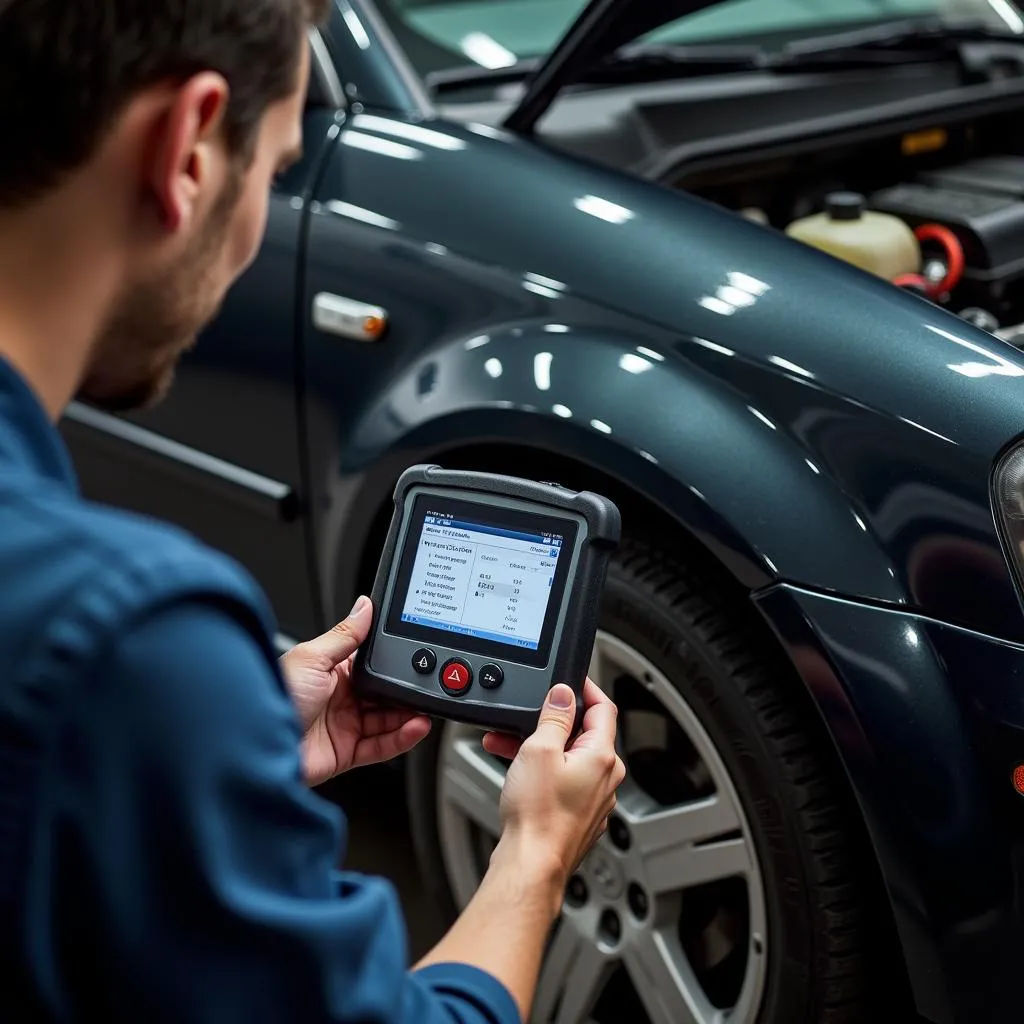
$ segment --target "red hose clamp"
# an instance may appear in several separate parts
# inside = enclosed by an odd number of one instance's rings
[[[899,275],[891,281],[898,287],[906,289],[922,295],[923,296],[931,297],[932,282],[920,274],[913,273]]]
[[[913,232],[920,243],[937,242],[945,252],[946,274],[939,282],[927,281],[927,289],[930,296],[935,297],[952,290],[961,280],[965,267],[965,259],[962,246],[958,238],[950,229],[938,224],[929,223],[920,226]]]

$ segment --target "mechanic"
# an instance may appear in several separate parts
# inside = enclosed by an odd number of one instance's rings
[[[327,12],[328,0],[0,0],[0,123],[6,132],[0,189],[0,959],[6,1020],[401,1022],[507,1022],[528,1014],[543,948],[570,873],[604,828],[625,769],[614,752],[615,707],[588,681],[584,732],[567,748],[575,700],[568,686],[553,687],[536,733],[519,747],[510,737],[489,735],[487,749],[512,761],[501,801],[504,829],[480,889],[448,934],[412,971],[408,970],[402,918],[392,888],[382,880],[335,872],[344,836],[342,815],[308,788],[339,772],[402,754],[427,735],[427,719],[362,706],[349,691],[350,657],[367,634],[374,611],[362,597],[345,622],[275,661],[269,612],[254,583],[233,563],[171,528],[83,501],[55,424],[75,394],[113,412],[148,405],[166,391],[178,360],[261,244],[272,177],[300,155],[309,25]]]

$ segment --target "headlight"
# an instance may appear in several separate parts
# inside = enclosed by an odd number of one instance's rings
[[[1024,595],[1024,444],[1017,444],[1000,460],[995,469],[993,492],[994,516],[1002,537],[1008,559],[1012,567],[1020,593]]]

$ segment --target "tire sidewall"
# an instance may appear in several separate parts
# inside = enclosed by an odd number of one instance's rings
[[[811,976],[813,957],[813,923],[808,896],[810,881],[792,809],[786,802],[789,786],[763,736],[750,705],[716,655],[689,622],[672,613],[628,579],[614,564],[610,570],[599,627],[644,655],[664,674],[694,712],[721,757],[738,795],[753,838],[762,878],[767,919],[768,969],[759,1020],[768,1024],[795,1024],[809,1019]]]

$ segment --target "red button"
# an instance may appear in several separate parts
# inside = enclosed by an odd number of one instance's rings
[[[472,680],[472,673],[470,667],[463,661],[453,658],[444,664],[440,672],[440,681],[443,688],[447,691],[457,694],[461,693],[468,688]]]

